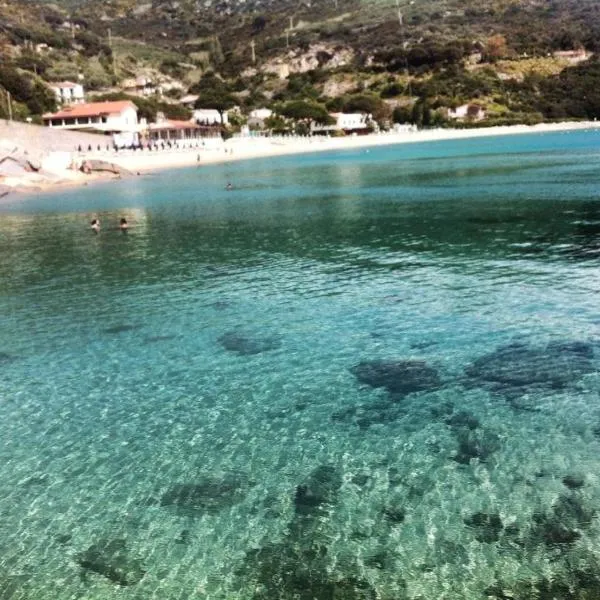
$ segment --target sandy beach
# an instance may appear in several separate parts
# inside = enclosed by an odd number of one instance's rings
[[[506,135],[592,129],[600,127],[600,122],[567,122],[529,126],[522,125],[473,129],[445,129],[405,131],[374,134],[362,136],[329,137],[277,137],[233,138],[226,141],[208,145],[206,149],[200,148],[166,151],[153,154],[149,152],[123,152],[111,155],[111,160],[124,168],[135,172],[191,166],[197,164],[203,165],[231,161],[265,157],[361,148],[389,145]]]
[[[496,136],[595,129],[600,128],[600,122],[568,122],[530,126],[521,125],[471,129],[408,130],[359,136],[333,137],[248,137],[232,138],[226,141],[217,138],[207,139],[200,143],[194,142],[182,146],[162,149],[157,151],[107,150],[85,153],[73,153],[68,163],[81,164],[86,160],[94,159],[110,162],[136,175],[144,172],[194,166],[204,167],[211,164],[266,157],[373,147],[377,146]],[[119,178],[111,173],[98,173],[86,174],[69,168],[55,166],[35,173],[20,174],[16,176],[0,178],[0,200],[13,197],[13,192],[20,192],[29,195],[68,186],[86,185],[92,182]]]

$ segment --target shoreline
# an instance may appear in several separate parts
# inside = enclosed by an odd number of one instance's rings
[[[194,147],[161,151],[111,151],[88,155],[79,155],[78,159],[95,158],[111,162],[120,167],[137,174],[195,166],[200,167],[228,162],[282,156],[416,143],[537,133],[550,133],[600,129],[600,122],[567,122],[532,125],[521,125],[459,129],[443,129],[397,132],[329,138],[316,136],[307,138],[285,137],[232,138],[224,142],[218,138],[206,140],[209,144],[201,148]],[[114,174],[100,173],[87,174],[67,169],[62,169],[40,173],[32,173],[22,176],[0,178],[0,203],[13,202],[16,196],[26,197],[32,195],[118,179]]]
[[[159,154],[153,156],[134,153],[113,160],[116,164],[134,172],[145,172],[221,163],[259,158],[375,147],[416,143],[536,133],[565,132],[592,129],[600,129],[600,122],[565,122],[530,126],[520,125],[465,129],[442,129],[409,131],[329,138],[315,136],[311,138],[233,138],[224,142],[218,150],[200,151],[201,161],[197,162],[198,148],[188,151]],[[231,152],[225,153],[225,148]]]

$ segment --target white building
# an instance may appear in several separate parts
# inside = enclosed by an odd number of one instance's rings
[[[229,122],[227,112],[223,113],[223,121],[221,121],[221,116],[219,112],[215,109],[195,109],[193,112],[193,118],[198,124],[203,125],[208,125],[221,124],[227,125]]]
[[[360,113],[331,113],[330,116],[335,120],[335,124],[327,125],[312,124],[311,129],[312,133],[320,134],[341,131],[348,133],[356,133],[367,132],[369,128],[369,123],[371,119],[371,115]]]
[[[138,121],[136,105],[130,101],[113,101],[104,102],[78,104],[67,106],[57,112],[43,115],[44,122],[47,127],[74,130],[81,130],[117,135],[120,141],[120,145],[136,144],[140,127]]]
[[[371,116],[363,113],[335,113],[331,115],[336,119],[336,125],[338,129],[345,131],[355,131],[366,130]]]
[[[273,114],[273,110],[266,108],[262,108],[260,109],[256,109],[252,110],[249,114],[249,118],[254,119],[264,120],[271,117]]]
[[[152,142],[175,142],[197,140],[201,138],[204,132],[205,128],[192,121],[183,121],[167,119],[162,119],[156,123],[152,123],[148,125],[148,139]]]
[[[121,87],[127,94],[146,97],[162,93],[160,87],[147,77],[139,76],[138,78],[126,79],[121,82]]]
[[[265,128],[265,120],[269,118],[273,115],[273,111],[266,108],[252,110],[249,114],[247,124],[248,129],[259,130]]]
[[[197,95],[192,94],[188,94],[186,95],[185,95],[179,99],[179,103],[189,108],[193,109],[195,102],[198,100],[199,96]]]
[[[79,104],[85,102],[84,90],[82,85],[78,83],[65,81],[48,84],[55,94],[59,105],[72,104]]]

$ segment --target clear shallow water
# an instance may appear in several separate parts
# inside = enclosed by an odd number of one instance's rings
[[[445,142],[265,160],[169,172],[35,198],[0,208],[0,598],[172,599],[379,598],[383,599],[598,597],[600,479],[600,203],[599,199],[600,133],[580,132]],[[89,220],[99,214],[104,227],[97,237],[88,228]],[[116,229],[122,215],[132,224],[126,236]]]

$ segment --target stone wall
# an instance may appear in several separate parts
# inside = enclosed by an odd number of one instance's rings
[[[99,143],[103,150],[108,143],[112,147],[112,137],[96,134],[62,130],[19,122],[0,120],[0,151],[6,151],[16,147],[34,157],[41,158],[52,152],[76,152],[79,146],[86,151],[90,144],[95,151]]]

